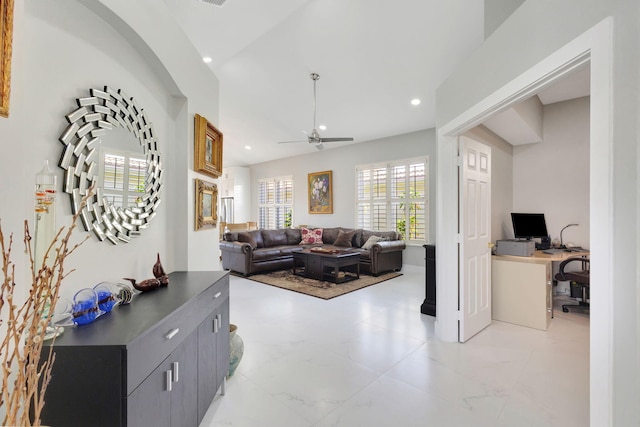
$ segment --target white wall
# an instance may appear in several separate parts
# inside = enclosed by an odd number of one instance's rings
[[[494,31],[526,0],[484,0],[484,36],[486,40]]]
[[[214,183],[214,178],[193,171],[193,159],[194,113],[206,117],[213,125],[218,125],[218,106],[219,94],[218,81],[176,22],[175,18],[164,2],[152,0],[78,0],[110,24],[134,47],[150,66],[159,73],[171,96],[183,99],[176,107],[176,130],[173,141],[176,148],[175,156],[168,158],[176,166],[176,173],[165,181],[170,199],[165,198],[165,203],[171,203],[170,215],[172,225],[167,231],[167,239],[171,239],[171,258],[175,263],[175,269],[196,271],[217,269],[218,252],[218,227],[195,231],[194,226],[195,208],[195,194],[194,187],[195,177]]]
[[[228,168],[223,168],[223,173],[219,181],[219,187],[218,189],[220,197],[234,197],[234,216],[233,221],[226,221],[238,223],[248,222],[252,216],[251,205],[250,191],[251,192],[250,168],[246,167],[230,167]]]
[[[89,89],[107,85],[124,91],[137,100],[153,123],[161,149],[169,159],[174,150],[169,142],[174,132],[174,120],[171,109],[173,101],[157,76],[130,45],[109,26],[84,7],[72,1],[56,2],[30,1],[25,3],[24,40],[16,48],[24,52],[24,62],[12,71],[23,75],[26,83],[20,105],[11,111],[10,120],[24,120],[24,126],[16,126],[14,138],[3,133],[2,148],[5,153],[9,150],[8,143],[21,141],[25,146],[24,156],[4,170],[11,174],[16,168],[25,172],[24,185],[12,188],[15,193],[33,194],[34,176],[41,167],[43,159],[49,159],[58,177],[58,187],[62,187],[63,171],[57,167],[63,146],[56,140],[68,125],[64,116],[77,108],[75,98],[89,96]],[[92,237],[69,259],[69,265],[77,269],[65,282],[65,289],[70,290],[91,286],[101,281],[117,281],[124,277],[148,277],[156,252],[160,252],[169,269],[173,268],[173,260],[167,259],[168,245],[165,235],[167,228],[167,206],[165,202],[142,239],[135,239],[129,244],[112,245],[100,242]],[[57,221],[59,226],[70,224],[71,213],[68,195],[60,192],[56,199]],[[22,211],[23,217],[32,221],[33,199],[28,197]],[[166,162],[165,167],[168,177],[174,173],[171,162]],[[85,41],[77,34],[92,34]],[[86,233],[78,232],[77,238]],[[166,200],[166,193],[161,196]]]
[[[543,142],[514,147],[513,163],[514,177],[513,212],[540,212],[544,214],[552,241],[559,240],[561,228],[569,224],[578,222],[579,226],[567,228],[563,233],[563,242],[589,248],[590,217],[589,212],[589,125],[590,103],[589,97],[546,105],[543,109]]]
[[[81,2],[70,0],[16,2],[10,114],[8,119],[0,118],[0,166],[3,178],[0,188],[0,216],[5,233],[14,232],[16,243],[13,257],[17,265],[16,278],[22,292],[26,289],[27,265],[21,251],[22,220],[33,220],[34,175],[41,169],[43,160],[48,159],[55,168],[61,188],[62,172],[56,166],[62,150],[58,138],[66,126],[65,115],[75,110],[75,98],[88,95],[88,89],[105,85],[124,90],[142,106],[154,126],[164,158],[165,187],[158,213],[148,230],[128,244],[110,245],[92,237],[67,261],[67,270],[76,269],[64,282],[64,296],[79,288],[92,286],[101,281],[121,281],[122,277],[149,278],[158,251],[166,270],[187,269],[215,269],[211,261],[217,257],[217,229],[201,234],[193,232],[193,183],[192,179],[193,137],[193,110],[197,111],[216,123],[218,82],[172,19],[164,4],[146,0],[131,2],[120,0]],[[60,193],[56,205],[58,226],[68,225],[71,218],[68,195]],[[86,234],[78,230],[76,241]],[[131,13],[130,25],[123,23]],[[120,16],[112,11],[124,10]]]
[[[526,1],[447,80],[437,91],[437,127],[442,128],[473,108],[483,112],[481,104],[500,91],[505,93],[511,82],[525,79],[529,71],[563,49],[576,39],[581,44],[591,43],[592,64],[597,64],[597,69],[592,68],[592,100],[598,97],[603,102],[592,104],[591,129],[597,133],[591,146],[591,176],[597,176],[600,181],[591,183],[591,207],[605,221],[598,221],[592,215],[591,236],[592,256],[596,247],[607,247],[607,253],[599,249],[598,255],[607,260],[602,267],[591,266],[595,276],[608,278],[599,290],[593,289],[592,300],[601,295],[604,299],[599,311],[591,310],[591,422],[595,425],[640,425],[640,414],[637,410],[637,397],[640,393],[640,298],[637,285],[640,275],[638,248],[640,235],[637,227],[640,191],[638,183],[638,139],[640,95],[638,91],[639,61],[640,56],[639,31],[640,4],[635,0],[596,0],[589,2],[578,0],[557,1]],[[598,197],[605,209],[596,209],[594,194]],[[606,82],[601,78],[610,74],[612,79]],[[594,118],[600,119],[603,124],[594,125]],[[602,241],[593,241],[595,231]],[[593,307],[598,307],[598,301],[591,301]],[[596,39],[579,38],[582,34]],[[439,286],[455,286],[439,282]]]
[[[429,214],[431,219],[429,225],[429,243],[433,243],[435,234],[435,132],[433,128],[425,130],[337,148],[327,149],[320,151],[310,148],[310,154],[258,164],[251,166],[251,176],[253,188],[251,193],[252,207],[252,219],[257,220],[257,179],[287,175],[294,175],[294,209],[293,224],[304,224],[320,227],[331,227],[338,226],[355,228],[355,165],[425,156],[429,158],[429,183],[430,199]],[[306,185],[308,173],[317,172],[331,169],[333,178],[333,214],[308,214],[308,208]],[[424,265],[424,247],[409,247],[404,254],[404,263],[414,265]]]

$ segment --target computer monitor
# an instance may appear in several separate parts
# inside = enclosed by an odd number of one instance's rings
[[[540,213],[511,213],[513,227],[514,233],[514,237],[518,239],[547,238],[548,234],[544,214]]]

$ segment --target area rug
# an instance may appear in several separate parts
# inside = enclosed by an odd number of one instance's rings
[[[261,274],[257,274],[246,277],[240,275],[236,275],[239,277],[277,287],[308,295],[327,300],[370,286],[389,280],[402,275],[402,273],[394,272],[379,275],[378,277],[360,274],[360,278],[340,284],[310,279],[292,274],[291,270],[284,270]]]

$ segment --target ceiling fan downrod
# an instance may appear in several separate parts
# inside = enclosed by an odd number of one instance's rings
[[[319,78],[320,78],[319,74],[315,73],[311,73],[309,77],[313,80],[314,90],[314,115],[313,130],[312,135],[313,133],[314,137],[319,139],[319,137],[318,133],[316,129],[316,118],[317,104],[316,87],[316,83]]]
[[[310,77],[313,81],[314,109],[313,116],[313,129],[311,133],[307,135],[307,141],[283,141],[279,143],[298,142],[307,142],[314,145],[318,150],[322,150],[324,147],[322,146],[323,142],[334,142],[353,141],[353,137],[341,137],[325,138],[321,137],[316,127],[317,123],[317,91],[316,82],[320,78],[319,74],[315,73],[311,73]]]

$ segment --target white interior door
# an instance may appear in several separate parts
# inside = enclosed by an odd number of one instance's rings
[[[491,250],[490,246],[491,232],[491,152],[489,147],[462,135],[459,139],[459,151],[461,159],[459,171],[459,193],[460,197],[459,226],[460,233],[459,260],[459,341],[464,342],[491,324]]]

